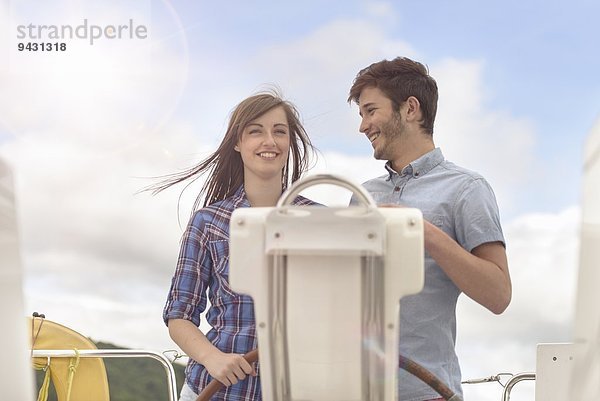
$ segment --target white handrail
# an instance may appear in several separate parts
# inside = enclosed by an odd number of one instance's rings
[[[327,184],[339,186],[349,190],[356,196],[360,203],[368,207],[377,207],[376,203],[366,189],[361,185],[352,181],[347,178],[340,175],[332,174],[316,174],[318,175],[308,176],[295,182],[282,194],[276,205],[277,208],[281,208],[285,206],[289,206],[299,193],[303,190],[309,187],[320,184]]]

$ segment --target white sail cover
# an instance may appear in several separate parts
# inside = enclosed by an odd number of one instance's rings
[[[0,158],[0,321],[4,322],[3,327],[0,331],[0,341],[3,351],[3,361],[0,365],[0,391],[2,400],[21,401],[30,401],[34,399],[33,390],[33,379],[25,325],[22,288],[22,277],[19,251],[12,174],[7,164]]]
[[[598,120],[587,140],[584,151],[582,220],[581,235],[580,261],[576,307],[576,315],[574,337],[577,351],[571,378],[570,399],[575,401],[592,400],[600,400],[600,120]]]

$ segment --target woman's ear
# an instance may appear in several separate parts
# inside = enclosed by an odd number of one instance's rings
[[[235,151],[240,152],[240,149],[238,145],[235,145],[234,148]]]

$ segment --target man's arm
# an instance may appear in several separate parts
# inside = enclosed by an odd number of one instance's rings
[[[502,313],[509,305],[512,294],[512,289],[505,249],[501,242],[490,242],[479,245],[469,252],[463,248],[444,232],[429,222],[424,221],[424,235],[425,249],[461,291],[474,300],[496,314]]]

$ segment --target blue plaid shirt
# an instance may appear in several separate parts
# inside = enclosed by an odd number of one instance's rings
[[[184,234],[176,269],[163,313],[165,324],[170,319],[185,319],[193,322],[196,326],[200,326],[200,315],[207,307],[207,291],[211,305],[205,317],[212,328],[206,335],[213,345],[224,352],[244,354],[257,347],[253,301],[249,296],[237,294],[230,288],[228,280],[229,268],[229,225],[232,212],[237,208],[250,206],[242,185],[233,196],[198,210],[191,219]],[[212,400],[245,401],[261,400],[260,377],[249,376],[245,379],[216,393]],[[196,393],[200,393],[212,379],[205,367],[190,358],[186,370],[186,382]],[[312,205],[316,203],[302,197],[296,197],[294,205]]]

